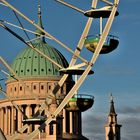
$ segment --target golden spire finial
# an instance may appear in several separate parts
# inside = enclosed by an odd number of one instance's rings
[[[38,15],[40,18],[41,14],[41,9],[40,0],[38,0]]]
[[[115,111],[114,103],[113,98],[112,92],[110,95],[110,114],[116,114]]]
[[[40,26],[43,30],[44,28],[43,27],[41,13],[41,7],[40,0],[38,0],[38,26]],[[40,36],[45,34],[40,30],[38,29],[37,28],[36,33],[39,33],[35,36],[40,37],[42,37]],[[45,38],[43,37],[40,39],[44,42],[45,42]],[[41,35],[38,35],[39,34]]]

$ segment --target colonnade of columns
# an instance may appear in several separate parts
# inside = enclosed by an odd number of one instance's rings
[[[17,132],[24,124],[22,123],[23,117],[22,113],[15,108],[16,107],[11,106],[7,106],[5,107],[1,107],[0,110],[0,127],[2,131],[3,131],[5,135],[9,135],[9,136]],[[62,127],[59,128],[58,126],[62,125],[62,118],[58,119],[52,123],[50,125],[46,126],[44,130],[42,130],[42,133],[45,133],[45,137],[53,136],[62,135],[62,128]],[[24,105],[19,105],[19,108],[25,113],[28,118],[31,118],[36,111],[38,110],[39,106],[40,105],[32,104],[27,105],[23,104]],[[32,132],[33,130],[38,128],[39,126],[39,124],[30,124],[28,128],[24,133],[28,133],[28,134]],[[57,130],[60,129],[61,129],[61,130]]]
[[[11,106],[8,106],[0,108],[0,127],[6,136],[7,135],[11,135],[18,131],[23,125],[22,120],[23,120],[23,116],[21,112],[15,109],[15,107]],[[37,109],[35,109],[39,107],[35,105],[19,105],[19,109],[20,107],[23,111],[27,116],[27,117],[31,118],[33,114],[32,113],[36,111],[34,110],[38,110]],[[28,131],[28,133],[32,132],[33,130],[33,129],[32,125],[30,125],[27,131]]]
[[[78,112],[74,111],[76,112],[72,111],[74,112],[67,112],[66,114],[66,110],[63,110],[63,118],[64,116],[63,123],[63,133],[78,134],[78,135],[82,134],[82,129],[81,122],[82,124],[81,119],[81,112],[77,111]]]
[[[15,127],[14,123],[15,125],[14,120],[15,120],[14,113],[15,115],[14,111],[15,111],[14,107],[10,106],[12,107],[9,106],[8,107],[4,107],[0,108],[0,117],[1,115],[0,122],[0,127],[6,136],[7,135],[8,135],[14,132],[12,131],[16,128]]]

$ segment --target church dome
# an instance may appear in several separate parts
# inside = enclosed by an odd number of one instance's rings
[[[20,52],[15,59],[12,64],[12,68],[15,72],[18,77],[23,78],[27,78],[40,77],[38,78],[45,77],[52,77],[61,76],[61,74],[59,71],[60,68],[47,59],[42,56],[34,50],[28,46]],[[68,63],[66,59],[64,57],[58,50],[53,47],[49,45],[45,42],[45,38],[43,37],[44,33],[41,30],[37,29],[36,30],[36,39],[32,44],[34,47],[50,58],[58,64],[63,68],[64,68],[68,67]],[[42,23],[41,15],[40,4],[38,6],[38,26],[44,29]]]
[[[42,56],[35,51],[29,47],[28,47],[24,49],[23,49],[17,56],[13,62],[11,67],[12,67],[13,71],[14,70],[18,77],[38,77],[55,76],[61,76],[61,75],[59,71],[59,67],[54,64],[47,59]],[[68,63],[66,59],[64,57],[58,50],[51,46],[47,44],[47,43],[40,39],[37,39],[33,45],[35,47],[46,55],[50,57],[52,59],[57,63],[63,67],[68,67]]]

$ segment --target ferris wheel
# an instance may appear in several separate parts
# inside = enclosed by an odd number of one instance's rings
[[[0,23],[0,27],[4,28],[6,30],[35,51],[47,59],[55,65],[60,68],[60,72],[64,74],[60,80],[49,95],[51,97],[47,98],[46,96],[46,100],[50,100],[50,103],[54,97],[55,98],[56,98],[56,94],[57,92],[62,86],[66,80],[69,75],[79,75],[79,77],[69,92],[64,98],[57,108],[53,113],[48,112],[47,116],[41,125],[30,134],[27,137],[28,140],[30,140],[37,136],[40,131],[40,130],[44,129],[44,126],[49,124],[61,111],[68,103],[73,97],[75,95],[75,91],[77,91],[85,80],[88,74],[92,74],[93,73],[92,69],[99,55],[109,53],[116,49],[119,43],[119,42],[118,38],[113,35],[109,35],[109,32],[113,22],[114,18],[119,14],[117,10],[119,2],[119,0],[92,0],[90,9],[86,11],[82,10],[79,8],[62,0],[53,0],[63,5],[68,7],[72,10],[79,12],[86,17],[88,17],[85,27],[77,45],[76,46],[74,51],[69,48],[69,47],[53,36],[46,31],[33,21],[26,16],[5,0],[0,0],[1,4],[13,10],[15,14],[19,15],[32,25],[34,26],[44,34],[44,37],[52,39],[54,41],[59,44],[69,52],[72,54],[72,57],[69,64],[69,67],[65,68],[58,64],[53,60],[34,47],[31,43],[26,41],[21,37],[10,29],[4,24],[9,24],[16,27],[28,32],[33,32],[22,27],[19,27],[10,23],[1,20]],[[5,67],[13,74],[11,75],[10,75],[4,71],[5,70],[0,69],[3,73],[14,78],[14,79],[19,80],[24,86],[24,81],[20,80],[16,74],[12,69],[2,57],[0,57],[0,60]],[[100,33],[96,36],[93,36],[89,35],[89,32],[94,20],[99,20],[97,19],[101,20],[99,25],[100,29]],[[84,51],[84,47],[86,47],[88,51],[92,52],[92,55],[90,59],[84,58],[79,54]],[[20,133],[15,134],[12,136],[12,140],[17,139],[21,133],[25,132],[24,131],[28,126],[28,124],[25,124],[19,131]],[[29,119],[24,113],[15,103],[11,101],[14,106],[23,114],[27,121]],[[41,105],[38,112],[42,112],[45,108],[47,105],[45,100]],[[105,18],[107,19],[104,27],[103,29],[102,23],[104,19]],[[99,1],[103,2],[101,7],[99,7]],[[1,91],[6,95],[5,91],[1,88],[0,89]],[[7,96],[7,97],[10,101],[10,97]],[[31,121],[34,118],[30,118]],[[80,61],[82,63],[79,63],[79,59]]]

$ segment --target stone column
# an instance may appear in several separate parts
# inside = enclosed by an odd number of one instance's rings
[[[49,107],[49,111],[52,113],[55,112],[56,108],[57,110],[57,103],[55,98],[54,100],[53,98],[52,103]],[[56,135],[56,123],[52,124],[53,126],[53,135]],[[57,119],[53,120],[56,121],[56,120]]]
[[[3,108],[5,109],[4,116],[4,134],[7,135],[7,131],[8,127],[7,129],[8,120],[7,122],[8,114],[7,107]]]
[[[8,114],[7,118],[8,116],[7,121],[8,133],[9,136],[11,132],[11,109],[10,105],[7,109],[7,114]]]
[[[56,124],[53,124],[53,135],[56,135]]]
[[[26,110],[26,114],[28,118],[31,118],[32,116],[32,110],[31,105],[27,105]],[[28,129],[28,133],[32,132],[32,125],[29,125]]]
[[[49,126],[48,124],[45,128],[46,133],[45,131],[46,135],[49,135],[50,131],[49,130]]]
[[[1,109],[0,113],[1,111],[0,115],[1,117],[0,122],[0,126],[3,132],[4,132],[4,109],[2,107]]]
[[[36,105],[34,113],[35,112],[36,113],[38,111],[39,107],[39,105]],[[40,125],[35,125],[35,129],[37,129],[39,126]]]
[[[15,109],[12,105],[11,110],[11,134],[14,134],[15,130],[15,125],[14,120],[15,114],[14,116],[15,112]]]
[[[0,127],[2,130],[1,124],[2,126],[2,120],[0,118]],[[1,112],[2,108],[0,108],[0,116],[2,116],[2,110]]]
[[[66,111],[67,110],[63,109],[63,133],[66,133]]]
[[[18,116],[17,118],[18,122],[18,130],[23,126],[22,123],[22,114],[18,109],[18,114],[17,112]],[[21,106],[18,107],[21,108]]]
[[[70,132],[72,135],[73,131],[73,114],[72,113],[74,112],[70,112]]]
[[[46,135],[49,135],[49,125],[46,125],[45,130]],[[45,111],[45,115],[47,115],[48,111],[48,107],[46,107]]]

